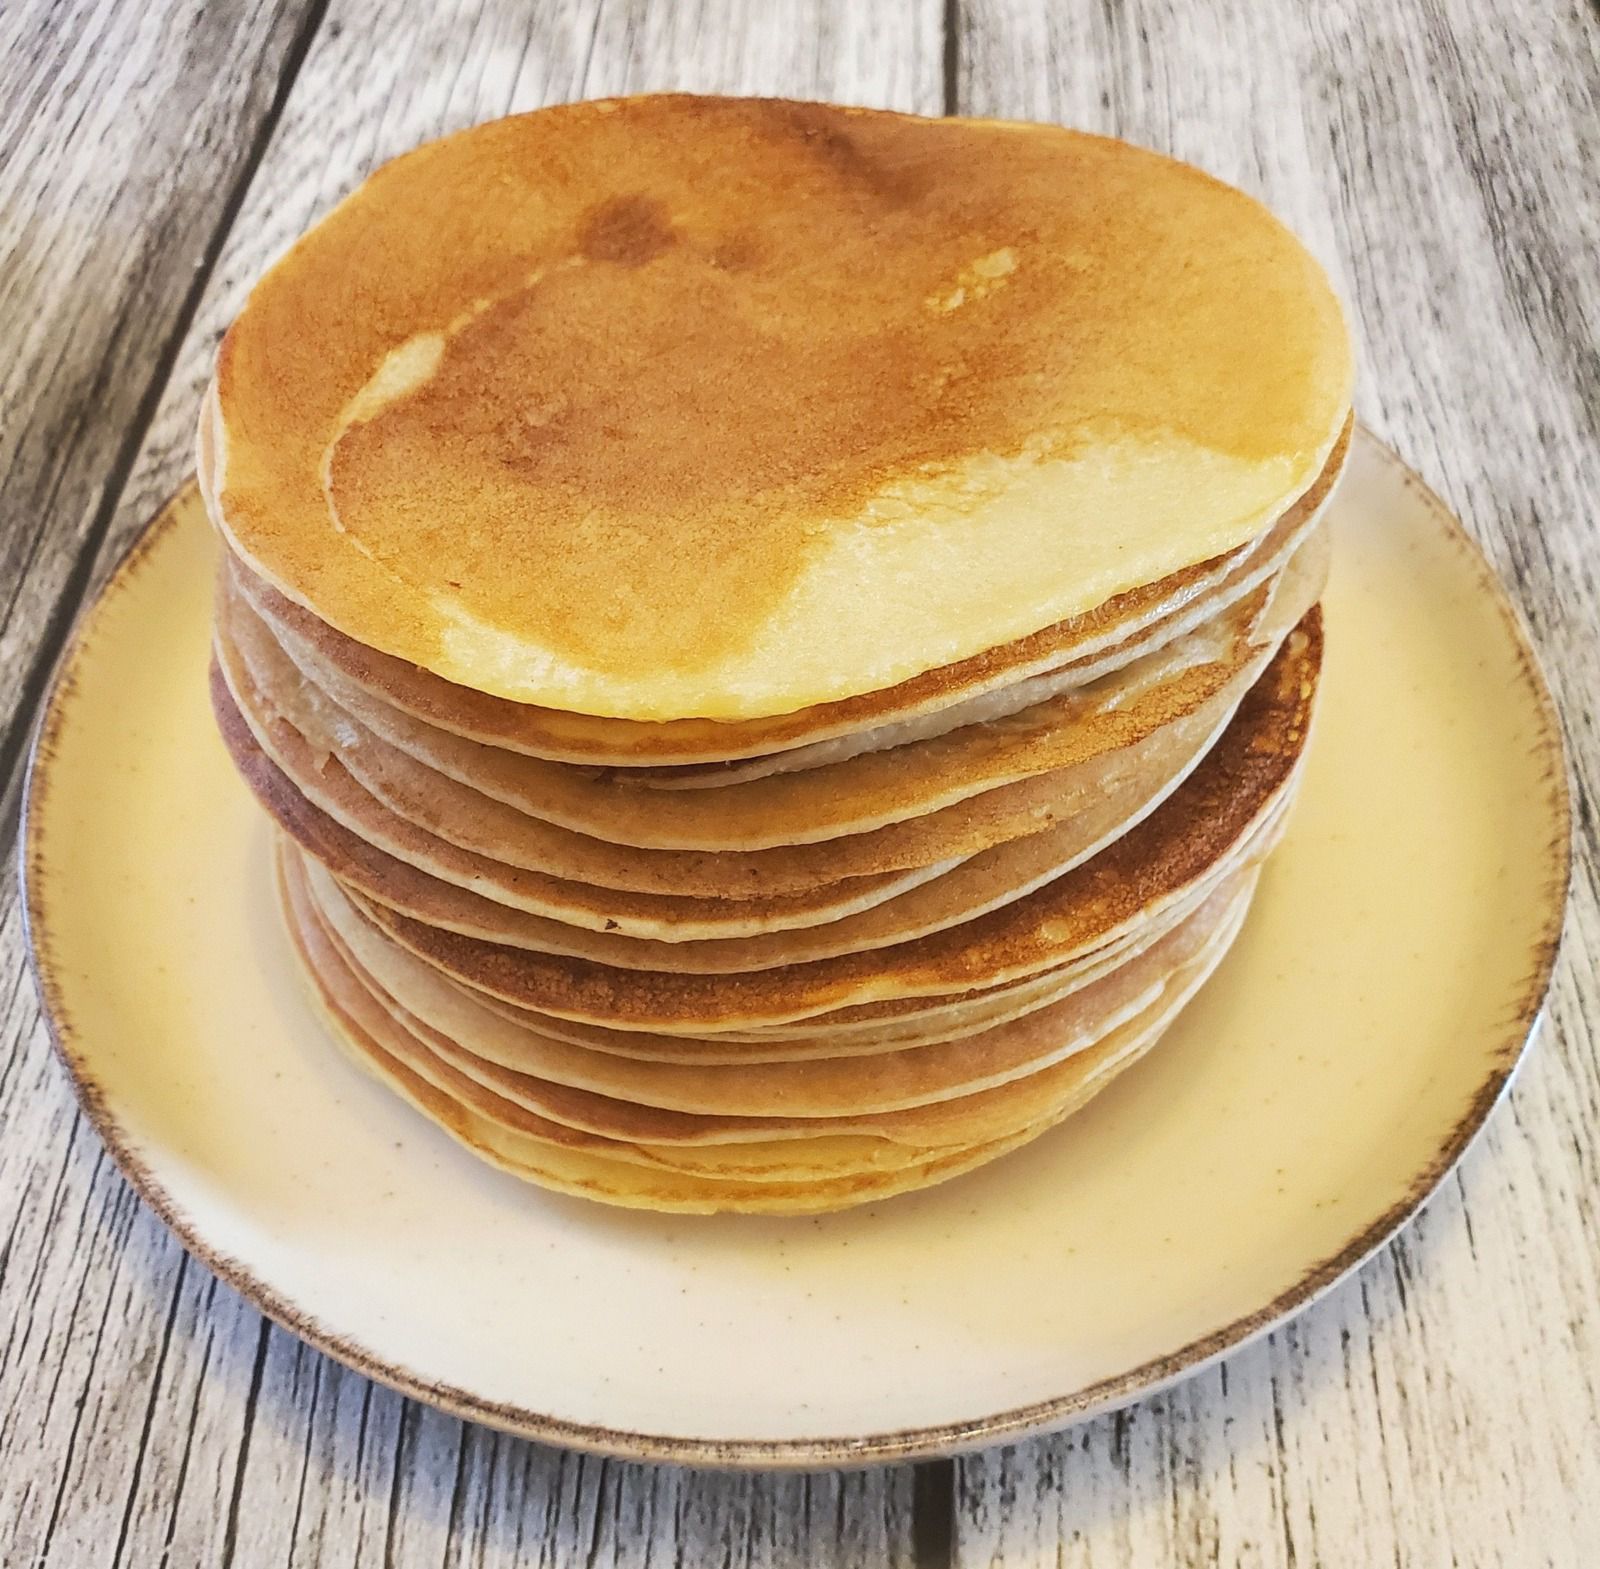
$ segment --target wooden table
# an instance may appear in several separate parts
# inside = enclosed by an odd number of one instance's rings
[[[1600,780],[1600,23],[1589,5],[1498,0],[1125,0],[528,0],[142,0],[6,0],[0,15],[0,759],[7,869],[0,900],[0,1555],[5,1565],[902,1565],[1592,1565],[1600,1562],[1600,944],[1595,792]],[[29,723],[72,618],[149,513],[188,471],[194,411],[216,341],[263,264],[383,157],[453,127],[550,101],[670,86],[1055,120],[1115,133],[1192,160],[1263,197],[1310,242],[1343,287],[1362,346],[1361,413],[1455,504],[1514,588],[1558,690],[1572,750],[1579,832],[1574,901],[1547,1028],[1507,1104],[1422,1218],[1356,1276],[1287,1328],[1165,1395],[1065,1434],[960,1461],[856,1474],[737,1476],[609,1463],[506,1438],[403,1400],[296,1343],[187,1258],[124,1184],[77,1112],[48,1048],[25,958],[10,852]]]

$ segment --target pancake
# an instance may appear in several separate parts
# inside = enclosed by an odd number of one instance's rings
[[[1025,638],[874,693],[760,720],[737,722],[682,719],[656,723],[609,719],[516,703],[461,687],[346,637],[264,582],[235,556],[226,563],[231,585],[265,621],[305,674],[346,701],[352,686],[380,709],[392,709],[452,734],[544,759],[628,768],[630,778],[662,783],[702,782],[708,764],[713,781],[726,782],[840,757],[889,743],[887,732],[921,723],[926,735],[1007,709],[983,710],[984,701],[999,688],[1013,695],[1028,682],[1066,672],[1065,686],[1078,685],[1203,623],[1214,611],[1257,588],[1315,528],[1347,455],[1352,423],[1349,419],[1319,480],[1258,541],[1139,588]]]
[[[212,666],[211,693],[214,716],[238,771],[262,806],[291,834],[315,834],[318,824],[335,823],[408,865],[421,863],[436,876],[519,909],[579,926],[665,940],[744,936],[787,927],[822,923],[868,908],[950,870],[944,863],[891,875],[859,878],[800,895],[732,900],[629,893],[594,887],[504,865],[460,849],[386,811],[360,788],[333,755],[317,756],[286,726],[274,731],[274,744],[290,753],[298,776],[313,780],[314,799],[308,798],[256,741],[218,667]]]
[[[260,281],[220,347],[204,487],[216,525],[257,576],[352,639],[484,694],[606,718],[750,720],[877,692],[1007,644],[1251,543],[1310,489],[1325,467],[1350,410],[1351,357],[1339,307],[1316,261],[1257,203],[1188,167],[1123,144],[1056,128],[917,117],[810,105],[669,95],[556,107],[461,132],[390,163],[296,244]],[[450,245],[417,244],[419,228],[452,236]]]
[[[768,1051],[801,1039],[826,1039],[828,1051],[842,1051],[890,1040],[925,1043],[954,1038],[986,1023],[1006,1022],[1059,1000],[1145,949],[1193,912],[1231,872],[1260,862],[1280,840],[1292,800],[1292,782],[1253,834],[1208,876],[1141,918],[1125,922],[1110,937],[1016,978],[954,990],[920,992],[830,1009],[798,1020],[783,1020],[718,1032],[718,1040],[755,1042]],[[484,993],[491,1005],[507,1006]]]
[[[1181,766],[1155,781],[1130,814],[1121,798],[1112,796],[1051,829],[999,845],[873,907],[817,925],[773,931],[750,937],[662,941],[588,930],[514,909],[401,863],[326,821],[295,837],[312,855],[354,890],[398,912],[451,932],[517,948],[584,959],[624,968],[715,974],[754,970],[879,948],[959,924],[1018,899],[1091,857],[1161,803],[1186,774],[1194,759],[1185,757]]]
[[[1209,884],[1193,889],[1148,921],[1131,925],[1104,944],[1023,978],[951,992],[895,997],[812,1013],[799,1019],[731,1028],[714,1025],[698,1034],[619,1028],[543,1013],[457,981],[451,983],[481,1005],[541,1034],[617,1055],[651,1061],[712,1063],[721,1062],[799,1061],[937,1044],[1015,1020],[1064,999],[1142,953],[1195,911],[1213,890]],[[1273,831],[1269,825],[1260,843],[1270,845]]]
[[[627,1203],[629,1193],[650,1207],[803,1213],[883,1196],[963,1171],[1037,1135],[1075,1110],[1152,1045],[1232,940],[1226,929],[1177,968],[1143,1010],[1129,1011],[1099,1039],[1017,1081],[942,1101],[924,1110],[856,1120],[869,1132],[840,1132],[837,1119],[692,1117],[578,1092],[478,1063],[470,1073],[460,1066],[460,1048],[382,1005],[380,992],[361,982],[325,929],[316,926],[291,880],[285,891],[291,930],[315,996],[350,1054],[467,1145],[516,1174],[543,1184]],[[597,1120],[636,1135],[621,1139],[581,1126]],[[529,1104],[566,1112],[566,1122],[543,1115]],[[1018,1119],[1043,1108],[1032,1122]]]
[[[706,1214],[733,1210],[746,1213],[812,1214],[869,1202],[945,1180],[1028,1141],[1031,1131],[994,1146],[926,1159],[895,1170],[820,1181],[813,1176],[785,1183],[710,1179],[694,1173],[675,1173],[544,1142],[479,1112],[406,1065],[371,1030],[387,1033],[393,1046],[396,1027],[376,1009],[367,1029],[320,983],[307,964],[311,993],[332,1038],[357,1065],[373,1075],[478,1157],[508,1173],[548,1189],[621,1206],[667,1212]]]
[[[1270,653],[1319,597],[1327,574],[1328,541],[1320,530],[1302,543],[1282,569],[1230,612],[1072,693],[929,738],[795,773],[706,790],[643,791],[633,770],[602,775],[468,741],[388,709],[345,681],[320,689],[225,583],[219,586],[219,641],[225,666],[236,656],[274,711],[320,750],[334,750],[384,804],[417,822],[419,811],[515,837],[517,820],[460,794],[461,785],[517,812],[591,838],[648,849],[756,850],[854,837],[852,843],[811,855],[752,857],[742,861],[774,893],[781,875],[804,878],[820,862],[831,879],[967,854],[1079,811],[1161,756],[1193,749],[1216,730]],[[540,867],[559,871],[557,839],[536,830]],[[1049,786],[999,796],[1003,786],[1045,774],[1056,776]],[[898,834],[874,831],[921,818]],[[650,857],[629,861],[636,872]]]
[[[344,1053],[479,1158],[551,1191],[661,1212],[815,1214],[940,1183],[1052,1130],[1155,1045],[1231,948],[1294,805],[1320,675],[1328,503],[1350,449],[1352,357],[1340,307],[1316,261],[1257,203],[1188,167],[1117,142],[1056,128],[764,101],[661,95],[562,106],[461,131],[385,165],[266,273],[222,341],[197,430],[198,489],[221,542],[209,690],[223,744],[275,831],[279,902],[314,1007]]]
[[[764,955],[744,945],[696,954],[657,943],[631,954],[626,935],[590,937],[534,917],[510,923],[513,939],[553,951],[642,966],[717,971],[882,945],[939,928],[1014,898],[1089,854],[1156,804],[1194,762],[1197,749],[1187,741],[1173,763],[1154,776],[1129,775],[1057,828],[1040,835],[1039,844],[1022,844],[1002,853],[978,857],[954,883],[944,874],[916,900],[895,899],[873,919],[837,922],[813,931],[813,944],[790,953],[781,942],[766,942]],[[449,913],[451,887],[392,858],[336,825],[304,823],[315,810],[291,799],[287,812],[280,806],[277,813],[303,843],[336,868],[354,869],[358,885],[405,911],[456,929],[495,939],[503,935],[485,900],[472,894],[456,895],[456,911]],[[342,766],[318,753],[302,758],[302,775],[313,790],[332,790]],[[609,919],[627,915],[618,905],[602,903],[579,916],[593,921],[609,908]],[[680,922],[673,935],[681,941],[693,929]],[[681,901],[676,909],[680,917],[693,914]],[[369,837],[374,806],[366,801]],[[569,920],[577,913],[569,908],[559,912]],[[329,847],[329,826],[336,842]]]
[[[1157,941],[1055,1003],[1013,1021],[936,1044],[861,1054],[770,1063],[751,1061],[737,1047],[714,1064],[667,1063],[621,1057],[559,1040],[486,1007],[390,940],[320,876],[290,859],[286,875],[291,886],[303,888],[305,918],[315,918],[347,966],[391,1012],[405,1015],[408,1029],[427,1038],[431,1049],[472,1074],[474,1059],[531,1081],[519,1094],[533,1093],[532,1080],[641,1106],[718,1118],[715,1125],[670,1124],[675,1137],[771,1136],[798,1120],[839,1119],[870,1132],[869,1114],[899,1111],[996,1087],[1061,1061],[1136,1017],[1160,998],[1176,972],[1216,961],[1241,922],[1255,882],[1253,868],[1229,878]],[[563,1121],[562,1102],[552,1098],[535,1109]],[[591,1120],[577,1124],[597,1132],[617,1132]]]
[[[1291,788],[1308,727],[1321,646],[1320,613],[1313,611],[1282,648],[1204,761],[1159,808],[1093,858],[1026,897],[958,927],[886,949],[732,976],[630,971],[485,942],[426,925],[373,902],[363,909],[400,944],[474,988],[539,1011],[616,1026],[689,1031],[717,1019],[726,1027],[791,1020],[858,1002],[959,991],[979,980],[991,983],[1043,971],[1099,944],[1218,873],[1231,857],[1250,855],[1253,841]]]
[[[616,1028],[544,1013],[479,990],[436,970],[444,984],[514,1025],[547,1037],[611,1055],[656,1062],[723,1063],[795,1062],[820,1057],[842,1057],[937,1044],[1013,1021],[1059,1002],[1137,959],[1189,918],[1216,892],[1211,883],[1227,880],[1222,875],[1195,888],[1151,918],[1060,964],[1016,980],[948,993],[894,998],[814,1013],[799,1020],[740,1028],[710,1026],[707,1032],[690,1034]],[[382,931],[361,899],[309,860],[304,870],[324,919],[338,927],[351,944],[361,945],[345,928],[347,923]],[[407,956],[415,965],[426,963],[384,938],[397,963]]]
[[[364,914],[399,945],[435,966],[483,1002],[614,1028],[699,1035],[799,1025],[811,1036],[832,1027],[829,1021],[916,1017],[919,1029],[967,1016],[1001,995],[1009,1011],[1031,1012],[1030,1003],[1011,1009],[1026,982],[1040,983],[1032,998],[1042,1003],[1079,986],[1109,948],[1116,952],[1160,935],[1232,873],[1260,862],[1277,843],[1293,778],[1262,819],[1191,884],[1164,892],[1153,912],[1129,913],[1102,930],[1114,907],[1101,902],[1082,911],[1058,911],[1043,898],[1052,889],[1064,899],[1073,873],[988,917],[883,950],[750,973],[706,976],[682,972],[626,971],[502,947],[438,931],[356,898]],[[973,973],[994,968],[1004,977],[998,986],[973,987]]]
[[[901,871],[974,854],[1006,839],[1037,831],[1115,794],[1128,815],[1138,808],[1140,772],[1189,763],[1226,718],[1273,650],[1249,639],[1266,601],[1265,590],[1256,616],[1231,631],[1224,657],[1114,679],[1062,715],[1065,699],[994,724],[975,726],[918,745],[860,757],[811,774],[789,775],[719,792],[674,794],[659,802],[621,785],[585,779],[563,766],[499,752],[482,764],[505,761],[516,776],[535,770],[516,806],[430,767],[386,741],[302,681],[257,625],[223,619],[217,631],[217,659],[256,739],[308,795],[318,787],[301,766],[334,754],[359,786],[386,811],[466,851],[509,865],[605,887],[732,898],[805,892],[842,879]],[[779,841],[762,850],[662,849],[615,842],[607,834],[619,830],[633,840],[650,833],[629,824],[684,805],[702,840],[716,838],[719,818],[736,834]],[[827,838],[802,826],[805,801],[848,800],[853,791],[863,808],[834,807],[839,816],[888,815],[883,826]],[[994,800],[1005,785],[1046,777],[1050,782]],[[601,831],[576,831],[542,814],[551,812]],[[497,794],[518,794],[517,783],[500,777]],[[782,842],[790,830],[807,838],[799,845]]]

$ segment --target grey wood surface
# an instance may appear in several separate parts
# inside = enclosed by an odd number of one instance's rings
[[[1580,831],[1572,916],[1547,1030],[1507,1105],[1422,1219],[1349,1282],[1286,1329],[1167,1394],[1069,1433],[943,1465],[819,1477],[736,1477],[608,1463],[512,1440],[406,1402],[297,1344],[188,1259],[115,1175],[50,1060],[23,954],[6,815],[0,905],[0,1564],[83,1565],[417,1564],[1582,1565],[1600,1563],[1600,925],[1594,791],[1600,776],[1600,197],[1600,25],[1593,10],[1500,0],[1300,1],[767,0],[238,3],[4,0],[0,14],[0,792],[15,799],[25,728],[74,611],[188,464],[193,411],[215,341],[262,265],[378,160],[427,136],[520,106],[669,85],[1046,118],[1113,132],[1186,157],[1264,197],[1306,237],[1344,287],[1363,350],[1362,414],[1452,500],[1514,587],[1559,691],[1574,760]]]

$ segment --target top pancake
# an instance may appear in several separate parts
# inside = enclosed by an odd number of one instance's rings
[[[1351,357],[1338,306],[1314,261],[1261,207],[1192,169],[1122,144],[1047,127],[947,121],[790,103],[665,96],[567,106],[484,126],[423,148],[383,168],[268,273],[224,342],[209,410],[211,510],[236,551],[264,580],[348,636],[481,693],[557,709],[640,720],[759,718],[875,691],[1014,640],[1253,540],[1321,473],[1348,410]]]

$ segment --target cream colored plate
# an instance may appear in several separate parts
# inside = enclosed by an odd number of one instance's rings
[[[929,1192],[818,1220],[656,1218],[552,1196],[483,1167],[340,1058],[303,1001],[269,891],[267,828],[213,736],[204,687],[213,544],[192,500],[159,517],[80,630],[51,699],[31,775],[26,839],[28,908],[39,974],[60,1047],[88,1113],[134,1184],[197,1254],[280,1322],[359,1369],[442,1406],[545,1439],[627,1455],[750,1465],[841,1463],[939,1452],[1071,1421],[1193,1369],[1300,1307],[1360,1261],[1416,1210],[1471,1139],[1505,1085],[1541,1005],[1561,923],[1569,840],[1562,755],[1550,702],[1512,614],[1478,554],[1437,499],[1369,436],[1361,439],[1335,507],[1338,558],[1327,602],[1328,664],[1304,796],[1235,954],[1154,1055],[1056,1133],[992,1167]]]

